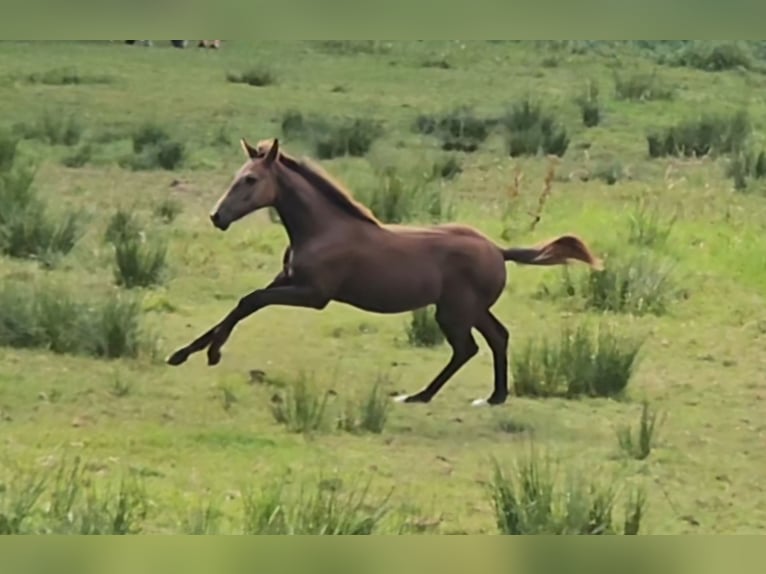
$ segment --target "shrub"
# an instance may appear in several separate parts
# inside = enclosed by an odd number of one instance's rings
[[[506,130],[509,153],[513,157],[528,155],[536,155],[541,152],[562,157],[568,148],[569,140],[565,127],[558,124],[554,116],[542,108],[539,104],[527,99],[513,105],[501,121]]]
[[[451,180],[458,176],[463,171],[459,161],[455,156],[448,156],[435,161],[432,166],[431,177],[433,179],[441,178],[442,179]]]
[[[269,68],[260,66],[258,67],[252,67],[240,73],[227,73],[226,77],[228,82],[245,84],[256,87],[262,87],[272,85],[277,83],[277,78],[274,72]]]
[[[6,281],[0,289],[0,345],[18,348],[43,348],[55,353],[109,358],[126,357],[136,357],[150,342],[141,330],[140,319],[141,310],[138,302],[113,295],[99,298],[78,299],[70,292],[48,284],[33,287],[19,282]]]
[[[623,178],[624,174],[623,168],[620,162],[615,160],[601,163],[592,171],[591,176],[594,179],[602,181],[608,185],[613,185]]]
[[[181,166],[186,158],[186,149],[184,144],[174,140],[164,128],[156,124],[149,122],[141,125],[131,134],[133,154],[122,159],[121,164],[134,170],[150,170],[157,169],[172,170]]]
[[[281,121],[281,130],[283,135],[287,138],[295,136],[299,137],[307,132],[307,122],[301,112],[296,110],[289,110],[283,113]]]
[[[338,426],[341,430],[352,433],[367,432],[378,434],[382,432],[387,421],[389,408],[391,403],[383,391],[385,379],[378,377],[366,398],[358,403],[348,403],[346,411],[339,421]]]
[[[740,151],[733,156],[727,168],[726,175],[734,180],[734,188],[738,191],[746,191],[751,189],[751,184],[761,180],[766,179],[766,151],[760,151],[757,155],[749,149],[745,149]]]
[[[327,406],[328,394],[318,389],[314,382],[304,374],[300,374],[296,379],[286,381],[284,391],[277,395],[271,405],[271,412],[276,422],[285,425],[288,431],[296,433],[310,433],[323,430],[327,427]]]
[[[589,80],[586,88],[583,94],[576,99],[576,103],[580,108],[582,121],[585,127],[595,127],[601,122],[601,104],[599,98],[599,90],[597,84]]]
[[[549,286],[544,284],[540,290],[540,296],[555,298],[578,298],[587,309],[632,314],[638,316],[648,314],[661,315],[666,314],[671,303],[679,297],[680,293],[674,283],[672,265],[655,257],[650,253],[637,252],[613,257],[609,259],[604,270],[600,271],[589,270],[584,273],[575,274],[567,268],[563,268],[559,283]]]
[[[530,340],[514,356],[512,363],[514,390],[517,396],[548,397],[556,396],[574,398],[583,396],[600,397],[613,397],[622,395],[633,374],[637,356],[643,341],[635,339],[616,336],[611,329],[601,327],[595,331],[583,323],[575,331],[565,326],[557,342],[544,337],[538,341]]]
[[[672,126],[650,132],[647,136],[647,140],[649,156],[653,158],[668,156],[704,156],[710,153],[721,154],[736,152],[743,148],[752,130],[751,121],[746,111],[740,111],[730,115],[704,115],[696,119],[686,120]]]
[[[80,212],[70,212],[55,216],[50,214],[46,201],[38,195],[34,185],[34,171],[27,167],[15,167],[10,165],[4,170],[0,171],[0,253],[16,258],[36,258],[48,263],[52,258],[69,253],[82,235],[82,225],[83,217]],[[0,158],[2,162],[7,164],[13,152],[13,145],[0,143],[0,149],[5,149],[4,154],[5,159]]]
[[[492,129],[496,123],[495,119],[479,117],[470,107],[460,106],[442,115],[421,115],[416,118],[413,128],[416,132],[435,136],[441,140],[443,149],[447,151],[475,152],[490,134]]]
[[[369,487],[349,489],[344,493],[339,481],[320,481],[316,486],[301,485],[297,494],[289,493],[283,483],[275,482],[255,491],[251,490],[243,496],[244,514],[244,533],[267,535],[371,535],[380,530],[383,521],[391,511],[387,497],[380,500],[370,500]]]
[[[51,145],[61,145],[72,146],[78,144],[84,131],[80,117],[74,113],[67,114],[61,110],[55,111],[45,110],[33,124],[16,124],[15,129],[16,133],[24,138],[41,140]]]
[[[383,129],[380,122],[367,118],[356,118],[327,123],[317,126],[313,134],[315,153],[319,159],[329,159],[344,155],[359,157],[366,155],[375,141],[383,135]]]
[[[165,242],[160,240],[145,241],[141,239],[129,238],[123,238],[113,244],[115,252],[115,268],[114,272],[117,285],[123,286],[127,288],[146,287],[159,284],[163,282],[166,269],[167,246]]]
[[[540,460],[536,455],[532,454],[526,458],[516,462],[510,474],[504,471],[495,460],[489,487],[489,494],[499,532],[506,535],[571,535],[638,534],[645,504],[645,498],[642,491],[636,491],[628,501],[622,533],[615,523],[614,508],[617,497],[617,485],[583,480],[584,473],[571,473],[564,486],[557,478],[555,466],[548,460]]]
[[[675,93],[672,88],[663,84],[658,78],[656,71],[650,74],[642,73],[635,73],[624,75],[616,73],[614,77],[615,93],[615,97],[619,100],[646,101],[663,100],[670,100],[675,97]]]
[[[629,425],[621,426],[617,431],[618,444],[621,450],[628,456],[637,460],[644,460],[649,456],[655,443],[656,436],[655,433],[657,422],[658,413],[651,409],[647,401],[644,401],[641,416],[635,438],[633,431]]]
[[[440,345],[445,341],[445,337],[435,318],[433,306],[423,308],[411,311],[411,319],[407,329],[408,340],[411,345],[419,347],[431,347]]]

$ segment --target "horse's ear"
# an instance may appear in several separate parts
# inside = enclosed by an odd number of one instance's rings
[[[279,152],[279,142],[277,138],[275,138],[265,160],[266,164],[269,165],[273,163],[277,159]]]
[[[245,138],[242,138],[240,143],[241,143],[242,148],[247,156],[251,159],[255,159],[258,155],[258,150],[249,145]]]

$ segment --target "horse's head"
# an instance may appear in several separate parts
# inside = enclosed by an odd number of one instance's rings
[[[277,189],[277,181],[275,172],[272,168],[279,155],[279,144],[277,138],[270,142],[261,142],[255,147],[250,146],[244,138],[240,142],[248,158],[247,162],[239,170],[229,188],[218,201],[210,216],[211,221],[219,229],[224,231],[235,221],[261,208],[273,205],[276,199]]]

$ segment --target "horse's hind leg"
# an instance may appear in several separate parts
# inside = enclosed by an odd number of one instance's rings
[[[488,310],[479,317],[475,325],[487,342],[493,355],[494,375],[494,390],[488,399],[477,399],[472,403],[476,406],[485,404],[496,405],[504,403],[509,393],[508,386],[508,355],[509,333],[505,326]]]
[[[398,402],[419,403],[428,403],[449,379],[478,352],[478,347],[471,333],[472,328],[470,314],[465,312],[466,310],[447,306],[443,304],[437,304],[436,320],[439,325],[452,349],[452,355],[448,363],[431,382],[421,391],[413,395],[407,395],[397,398]]]

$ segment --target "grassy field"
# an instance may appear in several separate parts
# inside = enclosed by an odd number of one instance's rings
[[[113,532],[121,500],[137,500],[130,532],[257,532],[253,492],[273,484],[306,485],[315,497],[357,492],[370,480],[370,499],[350,508],[364,516],[390,493],[391,512],[379,531],[493,533],[499,531],[490,493],[495,459],[508,472],[533,449],[555,459],[561,472],[618,488],[615,521],[622,521],[623,503],[638,486],[648,497],[640,533],[766,533],[765,451],[766,349],[766,196],[754,166],[741,187],[729,173],[748,152],[757,155],[766,143],[766,106],[759,43],[703,69],[685,46],[511,42],[229,42],[219,51],[91,42],[1,42],[0,52],[0,127],[19,140],[16,163],[36,162],[33,187],[53,223],[80,212],[72,247],[28,253],[32,235],[0,258],[3,293],[0,311],[0,532],[26,496],[36,499],[19,531],[88,531],[64,512],[47,522],[63,488],[52,476],[35,497],[35,481],[56,470],[59,460],[83,459],[69,483],[88,492],[77,512],[103,516]],[[563,327],[600,323],[644,342],[627,389],[617,397],[512,396],[502,408],[471,409],[470,401],[491,391],[491,355],[486,347],[427,405],[393,404],[388,395],[418,391],[450,357],[447,345],[415,346],[408,339],[409,315],[378,316],[333,303],[325,311],[267,308],[239,326],[225,348],[221,365],[209,369],[202,353],[177,369],[164,364],[164,357],[218,321],[245,293],[268,282],[279,270],[287,235],[264,211],[220,233],[208,222],[209,211],[244,160],[238,141],[277,137],[291,154],[317,156],[316,143],[345,118],[381,123],[368,152],[322,159],[321,165],[369,203],[392,165],[398,170],[388,183],[410,193],[422,187],[441,199],[440,209],[415,210],[409,220],[425,224],[439,218],[473,224],[501,244],[529,244],[569,231],[578,234],[623,275],[601,291],[617,294],[617,306],[593,303],[593,277],[581,266],[568,270],[574,297],[561,296],[563,270],[509,266],[509,285],[494,310],[511,330],[511,358],[522,357],[528,341],[556,341]],[[525,98],[541,105],[568,134],[564,157],[510,156],[503,120],[491,122],[476,151],[443,150],[438,134],[413,130],[420,116],[455,116],[462,105],[467,119],[500,118]],[[55,293],[36,319],[17,311],[56,286],[86,307],[109,296],[134,298],[140,306],[140,345],[131,353],[119,342],[102,349],[107,319],[94,318],[57,334],[58,347],[35,332],[41,322],[56,323]],[[729,117],[744,109],[750,116],[746,148],[725,152],[723,144],[700,157],[673,154],[649,157],[647,134],[707,114]],[[158,241],[158,273],[134,287],[115,279],[115,249],[103,238],[117,209],[134,214],[144,231],[136,250]],[[300,433],[274,415],[275,404],[290,407],[302,381],[329,393],[320,429]],[[624,426],[638,426],[644,401],[660,415],[651,450],[646,457],[625,454]],[[382,432],[351,432],[347,404],[389,405]],[[426,178],[450,157],[459,168],[453,177]],[[293,129],[282,123],[289,111],[318,127]],[[586,128],[581,115],[588,102],[598,110],[597,125]],[[615,93],[616,81],[638,83],[633,99]],[[168,137],[135,135],[141,126],[165,129]]]

